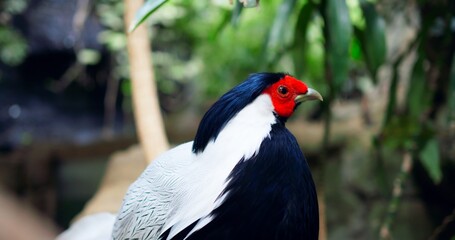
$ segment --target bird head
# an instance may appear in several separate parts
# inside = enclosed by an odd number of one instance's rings
[[[310,100],[318,100],[322,101],[323,99],[319,92],[313,89],[308,88],[306,84],[289,75],[286,74],[276,82],[265,88],[263,94],[267,94],[270,96],[275,112],[279,117],[283,118],[287,118],[291,116],[298,105],[302,102]]]
[[[269,96],[273,105],[273,110],[275,115],[280,121],[284,123],[286,119],[290,117],[301,102],[309,100],[322,100],[321,95],[315,90],[307,87],[307,85],[288,74],[280,73],[256,73],[250,75],[246,80],[229,91],[220,98],[205,114],[200,124],[194,140],[193,149],[193,153],[203,152],[206,146],[211,140],[215,140],[222,129],[235,115],[261,95],[265,94]]]

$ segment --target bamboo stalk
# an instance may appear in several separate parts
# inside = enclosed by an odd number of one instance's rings
[[[158,101],[158,97],[153,68],[151,52],[151,44],[148,35],[146,24],[142,24],[133,32],[128,34],[127,39],[127,45],[130,68],[130,73],[132,85],[132,95],[133,105],[136,127],[139,139],[146,156],[147,162],[151,162],[158,154],[168,149],[169,145],[164,129],[164,125]],[[143,0],[124,0],[125,6],[125,19],[126,32],[136,13],[143,3]]]

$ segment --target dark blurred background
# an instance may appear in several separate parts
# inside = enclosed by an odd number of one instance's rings
[[[261,1],[258,8],[245,8],[237,1],[220,0],[204,1],[170,0],[152,14],[146,23],[149,30],[160,104],[170,144],[178,144],[192,139],[200,119],[205,111],[219,96],[254,72],[263,71],[280,71],[289,72],[321,92],[325,99],[324,103],[312,103],[300,108],[288,125],[299,141],[308,158],[325,200],[325,210],[328,239],[372,239],[392,237],[396,239],[455,239],[455,21],[455,2],[451,0],[281,0]],[[124,9],[123,2],[115,0],[2,0],[0,6],[0,193],[17,201],[59,231],[68,227],[71,220],[95,193],[103,176],[110,155],[137,143],[131,96],[131,89],[123,19]]]

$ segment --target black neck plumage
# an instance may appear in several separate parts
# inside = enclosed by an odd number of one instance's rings
[[[221,97],[207,112],[201,121],[195,137],[192,149],[194,153],[202,153],[209,142],[215,140],[220,132],[229,121],[241,110],[255,99],[263,92],[265,88],[278,81],[286,75],[283,73],[256,73],[251,75],[242,83],[238,85]]]

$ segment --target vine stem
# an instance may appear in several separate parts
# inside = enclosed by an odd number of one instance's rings
[[[452,213],[444,218],[441,224],[437,227],[429,238],[429,240],[434,240],[439,239],[440,235],[449,225],[451,223],[455,221],[455,209],[453,209]]]
[[[412,168],[413,162],[412,155],[410,151],[405,151],[402,162],[400,171],[394,180],[392,192],[392,197],[389,203],[387,210],[386,216],[382,225],[380,229],[379,237],[384,240],[388,239],[392,239],[390,229],[395,218],[402,195],[403,191],[403,187],[404,183],[408,176]]]

